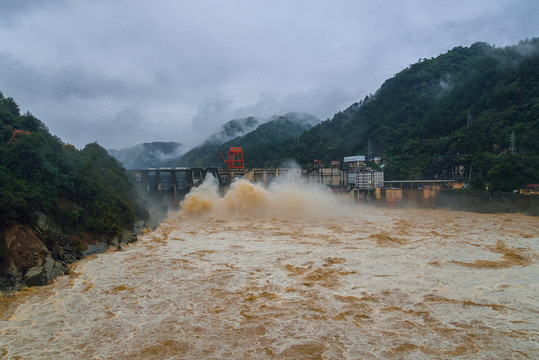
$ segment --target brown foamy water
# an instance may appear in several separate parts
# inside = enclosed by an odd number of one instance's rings
[[[125,247],[123,251],[110,252],[85,259],[73,267],[70,275],[59,278],[49,286],[28,290],[0,302],[0,356],[9,359],[177,359],[365,359],[376,358],[416,359],[473,358],[539,358],[538,255],[539,218],[516,214],[489,215],[438,210],[376,208],[341,203],[329,193],[297,182],[279,184],[267,190],[245,182],[239,182],[223,197],[219,196],[214,183],[208,182],[186,199],[180,213],[172,215],[156,231],[140,236],[138,242]]]

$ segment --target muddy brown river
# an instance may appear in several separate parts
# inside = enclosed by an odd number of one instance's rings
[[[438,210],[386,208],[357,205],[297,181],[278,184],[267,190],[240,180],[223,198],[209,180],[186,198],[179,213],[173,214],[154,231],[139,236],[139,241],[122,249],[88,257],[72,267],[70,275],[59,278],[51,285],[23,290],[13,297],[1,299],[0,357],[11,359],[448,359],[539,358],[539,265],[539,218],[518,214],[483,214]]]

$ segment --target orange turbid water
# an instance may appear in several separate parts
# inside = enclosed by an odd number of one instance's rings
[[[87,258],[73,266],[69,276],[60,277],[51,285],[21,292],[14,297],[0,300],[0,355],[8,359],[188,359],[354,359],[539,358],[538,256],[539,218],[516,214],[491,215],[438,210],[376,208],[343,203],[328,192],[296,181],[277,183],[268,190],[241,180],[221,197],[214,182],[208,181],[185,199],[180,212],[171,215],[157,230],[140,236],[138,242],[124,247],[124,251],[113,251]]]

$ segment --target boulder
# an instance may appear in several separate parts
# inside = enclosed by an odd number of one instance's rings
[[[57,261],[56,261],[51,257],[50,256],[45,259],[44,271],[44,275],[47,282],[61,275],[67,274],[69,272],[67,268],[61,262]]]
[[[124,231],[120,237],[120,243],[129,244],[137,241],[137,234],[131,231]]]
[[[8,251],[18,270],[25,273],[31,268],[36,268],[41,266],[47,256],[51,255],[45,246],[32,229],[22,225],[16,225],[4,231],[4,237]]]
[[[81,253],[85,256],[96,254],[104,253],[108,248],[108,246],[106,242],[100,242],[96,244],[88,244],[87,246],[87,250],[86,250]]]
[[[46,276],[44,270],[44,266],[35,266],[30,268],[25,272],[24,277],[24,283],[28,286],[39,286],[46,285],[47,281]]]
[[[121,250],[121,244],[127,244],[132,243],[137,241],[137,236],[135,232],[131,231],[124,231],[121,235],[115,236],[110,242],[111,245],[115,247],[119,250]]]
[[[59,262],[55,261],[51,256],[47,256],[41,266],[36,266],[28,269],[24,276],[24,283],[29,286],[40,286],[45,285],[51,280],[58,276],[66,274],[68,272],[66,268]]]
[[[23,225],[16,225],[4,231],[4,236],[8,252],[10,256],[10,265],[3,275],[3,281],[0,286],[5,289],[15,289],[24,284],[28,286],[38,286],[45,285],[51,280],[57,277],[68,273],[67,264],[73,262],[82,257],[73,250],[68,242],[62,243],[62,240],[53,251],[54,257],[49,251],[33,230]]]
[[[41,233],[49,232],[50,233],[60,233],[62,230],[54,221],[43,213],[39,212],[37,212],[37,228],[36,230]]]
[[[14,262],[10,258],[9,265],[3,271],[0,275],[0,292],[5,290],[9,291],[14,290],[18,290],[24,285],[22,275],[15,266]]]
[[[63,264],[64,265],[68,265],[83,258],[83,255],[79,245],[73,244],[69,238],[62,236],[58,240],[54,246],[51,251],[51,255],[54,260]]]

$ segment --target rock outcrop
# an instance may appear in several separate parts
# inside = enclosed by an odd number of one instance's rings
[[[54,259],[51,255],[51,253],[32,229],[22,225],[15,225],[5,230],[3,235],[6,243],[7,252],[9,256],[6,273],[8,279],[4,279],[4,287],[11,287],[16,290],[23,284],[30,286],[39,285],[43,285],[52,279],[67,272],[66,264]]]
[[[137,241],[137,234],[141,233],[144,228],[155,228],[166,214],[156,213],[146,221],[142,220],[135,222],[133,231],[124,231],[120,235],[110,238],[88,233],[81,235],[64,236],[60,228],[44,215],[41,216],[35,229],[20,224],[12,226],[0,234],[5,240],[4,256],[0,257],[5,263],[0,264],[0,291],[18,290],[24,286],[38,286],[45,285],[55,278],[68,273],[68,265],[77,261],[88,255],[105,252],[111,245],[121,251],[121,245]]]

